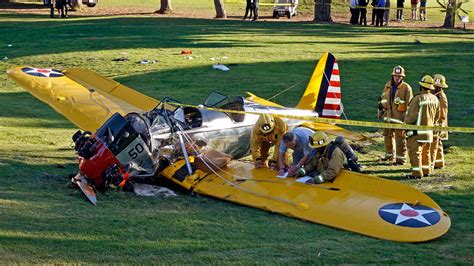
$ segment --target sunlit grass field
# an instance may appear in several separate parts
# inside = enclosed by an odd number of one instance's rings
[[[424,74],[443,73],[448,79],[449,115],[450,125],[473,127],[474,95],[472,85],[474,62],[474,36],[472,32],[431,29],[385,29],[351,27],[347,25],[317,25],[306,23],[221,21],[217,20],[150,17],[90,17],[52,20],[40,15],[0,14],[0,60],[0,80],[0,263],[211,263],[280,264],[338,263],[474,264],[473,166],[474,144],[471,134],[452,134],[448,143],[452,145],[447,156],[448,168],[439,171],[432,177],[417,181],[401,181],[401,176],[409,172],[409,165],[398,167],[377,164],[377,158],[383,154],[382,139],[371,129],[351,128],[372,136],[377,143],[368,147],[369,153],[361,156],[367,173],[407,183],[429,194],[451,217],[452,227],[446,235],[429,243],[409,244],[380,240],[214,199],[181,192],[177,198],[142,198],[129,193],[113,191],[98,195],[99,205],[91,207],[79,191],[67,189],[68,175],[78,170],[70,136],[78,129],[69,122],[15,84],[5,73],[8,68],[20,65],[61,68],[81,67],[90,69],[158,99],[169,96],[186,103],[199,104],[214,90],[232,96],[243,95],[248,90],[266,99],[299,82],[294,88],[276,98],[276,102],[289,106],[297,103],[318,58],[328,50],[335,55],[340,65],[344,105],[348,119],[376,121],[377,99],[394,66],[400,64],[406,68],[408,82],[417,91],[416,81]],[[223,73],[210,67],[218,61],[229,66],[232,70]],[[192,60],[179,54],[182,49],[193,50]],[[160,60],[155,64],[137,64],[141,59]],[[118,57],[128,57],[129,61],[113,62]]]

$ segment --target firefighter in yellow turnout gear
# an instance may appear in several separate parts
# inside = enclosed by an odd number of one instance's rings
[[[435,125],[446,127],[448,126],[448,100],[446,95],[443,89],[448,88],[445,77],[440,74],[435,74],[433,77],[435,90],[434,95],[438,98],[439,102],[439,116],[437,121],[435,121]],[[448,140],[448,131],[442,131],[440,132],[434,132],[433,139],[430,150],[430,155],[432,163],[435,169],[439,169],[445,167],[443,147],[442,141]]]
[[[424,75],[419,83],[420,87],[420,93],[414,96],[409,105],[407,113],[404,120],[406,124],[429,126],[433,126],[439,115],[439,102],[436,96],[431,92],[434,91],[433,82],[433,78],[428,75]],[[429,154],[431,143],[433,140],[433,134],[432,130],[414,130],[407,132],[408,139],[407,140],[408,152],[412,168],[411,169],[413,174],[405,176],[410,179],[418,179],[424,176],[430,176],[432,169],[430,154]]]
[[[404,68],[400,66],[396,66],[393,70],[391,80],[386,83],[380,99],[379,105],[381,109],[378,114],[378,118],[383,120],[388,123],[397,123],[402,124],[404,120],[407,107],[413,96],[412,89],[408,83],[404,82],[405,74]],[[383,129],[384,140],[386,152],[384,158],[381,160],[393,162],[402,165],[406,163],[406,144],[405,131],[396,129]]]
[[[262,114],[259,118],[252,131],[251,138],[251,146],[252,158],[257,168],[264,167],[278,168],[279,153],[279,149],[282,137],[288,129],[287,126],[283,120],[277,117],[267,114]],[[269,155],[269,151],[272,146],[275,146],[274,151],[273,158],[270,160],[268,159]]]
[[[310,136],[309,146],[315,150],[314,156],[301,168],[297,170],[296,175],[298,177],[308,175],[313,176],[312,180],[307,181],[307,183],[312,183],[319,184],[324,182],[331,181],[339,174],[340,170],[344,168],[345,155],[337,145],[331,142],[330,138],[323,132],[319,131]]]

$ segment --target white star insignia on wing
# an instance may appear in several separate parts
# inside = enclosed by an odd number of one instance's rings
[[[29,70],[25,71],[25,73],[30,74],[39,74],[45,77],[49,77],[52,75],[50,74],[58,75],[62,75],[62,73],[54,70],[52,69],[44,69],[32,68]]]
[[[437,211],[433,210],[417,210],[404,203],[403,204],[401,208],[402,209],[381,209],[380,211],[386,212],[388,213],[397,214],[397,219],[396,217],[395,225],[397,225],[405,221],[410,219],[414,219],[426,224],[431,225],[432,225],[429,221],[424,218],[422,215],[432,213]],[[407,213],[412,213],[412,215],[406,215],[401,212],[403,212]]]

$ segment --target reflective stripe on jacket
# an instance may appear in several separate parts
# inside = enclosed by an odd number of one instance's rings
[[[406,124],[418,125],[429,126],[433,126],[438,119],[439,115],[439,102],[436,96],[429,92],[423,91],[416,95],[412,100],[409,105],[407,113],[404,120]],[[418,142],[432,142],[433,138],[433,134],[432,130],[419,130],[411,137],[415,137]]]
[[[277,163],[279,159],[279,150],[281,139],[287,130],[287,126],[285,122],[280,118],[274,117],[275,122],[275,126],[272,132],[268,134],[263,134],[260,130],[258,126],[259,125],[255,125],[252,130],[251,139],[251,146],[252,158],[254,162],[258,159],[262,159],[265,163],[268,158],[261,158],[261,151],[262,143],[267,143],[275,146],[274,150],[273,159]]]
[[[413,96],[412,89],[409,84],[408,84],[403,81],[398,85],[393,99],[391,93],[391,86],[392,82],[390,79],[385,85],[380,102],[384,109],[384,120],[387,122],[392,122],[399,123],[403,122],[405,114],[408,104],[411,100]],[[399,101],[395,101],[395,99],[399,99]]]
[[[304,166],[304,171],[308,174],[315,171],[322,175],[325,181],[330,181],[334,179],[343,168],[345,159],[346,158],[344,154],[339,147],[335,147],[332,153],[331,158],[329,158],[329,144],[322,154],[318,152],[314,157],[310,158],[309,162]]]

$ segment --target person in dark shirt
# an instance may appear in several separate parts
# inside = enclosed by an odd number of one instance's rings
[[[258,19],[258,0],[253,0],[253,5],[254,17],[253,19],[254,21]]]
[[[59,14],[61,18],[67,18],[68,16],[67,11],[67,7],[68,1],[66,0],[56,0],[56,2],[55,6],[58,11],[58,15]]]
[[[371,25],[374,25],[377,12],[378,11],[374,8],[378,6],[378,0],[372,0],[371,5],[373,7],[372,10],[372,20]]]
[[[351,15],[350,20],[350,24],[354,25],[358,24],[359,18],[359,13],[360,11],[358,7],[359,4],[358,3],[359,0],[349,0],[350,10]]]
[[[246,0],[246,9],[245,14],[243,20],[247,19],[248,14],[249,15],[249,19],[253,18],[252,17],[253,9],[254,11],[252,0]]]
[[[369,0],[360,0],[358,1],[359,5],[360,14],[359,23],[361,25],[367,26],[367,17],[366,19],[367,10],[366,8],[369,2]]]
[[[400,21],[404,20],[403,16],[404,0],[397,0],[397,15],[396,17],[398,21]]]
[[[379,0],[378,3],[378,5],[376,11],[376,26],[383,26],[384,15],[385,11],[385,4],[386,0]]]

